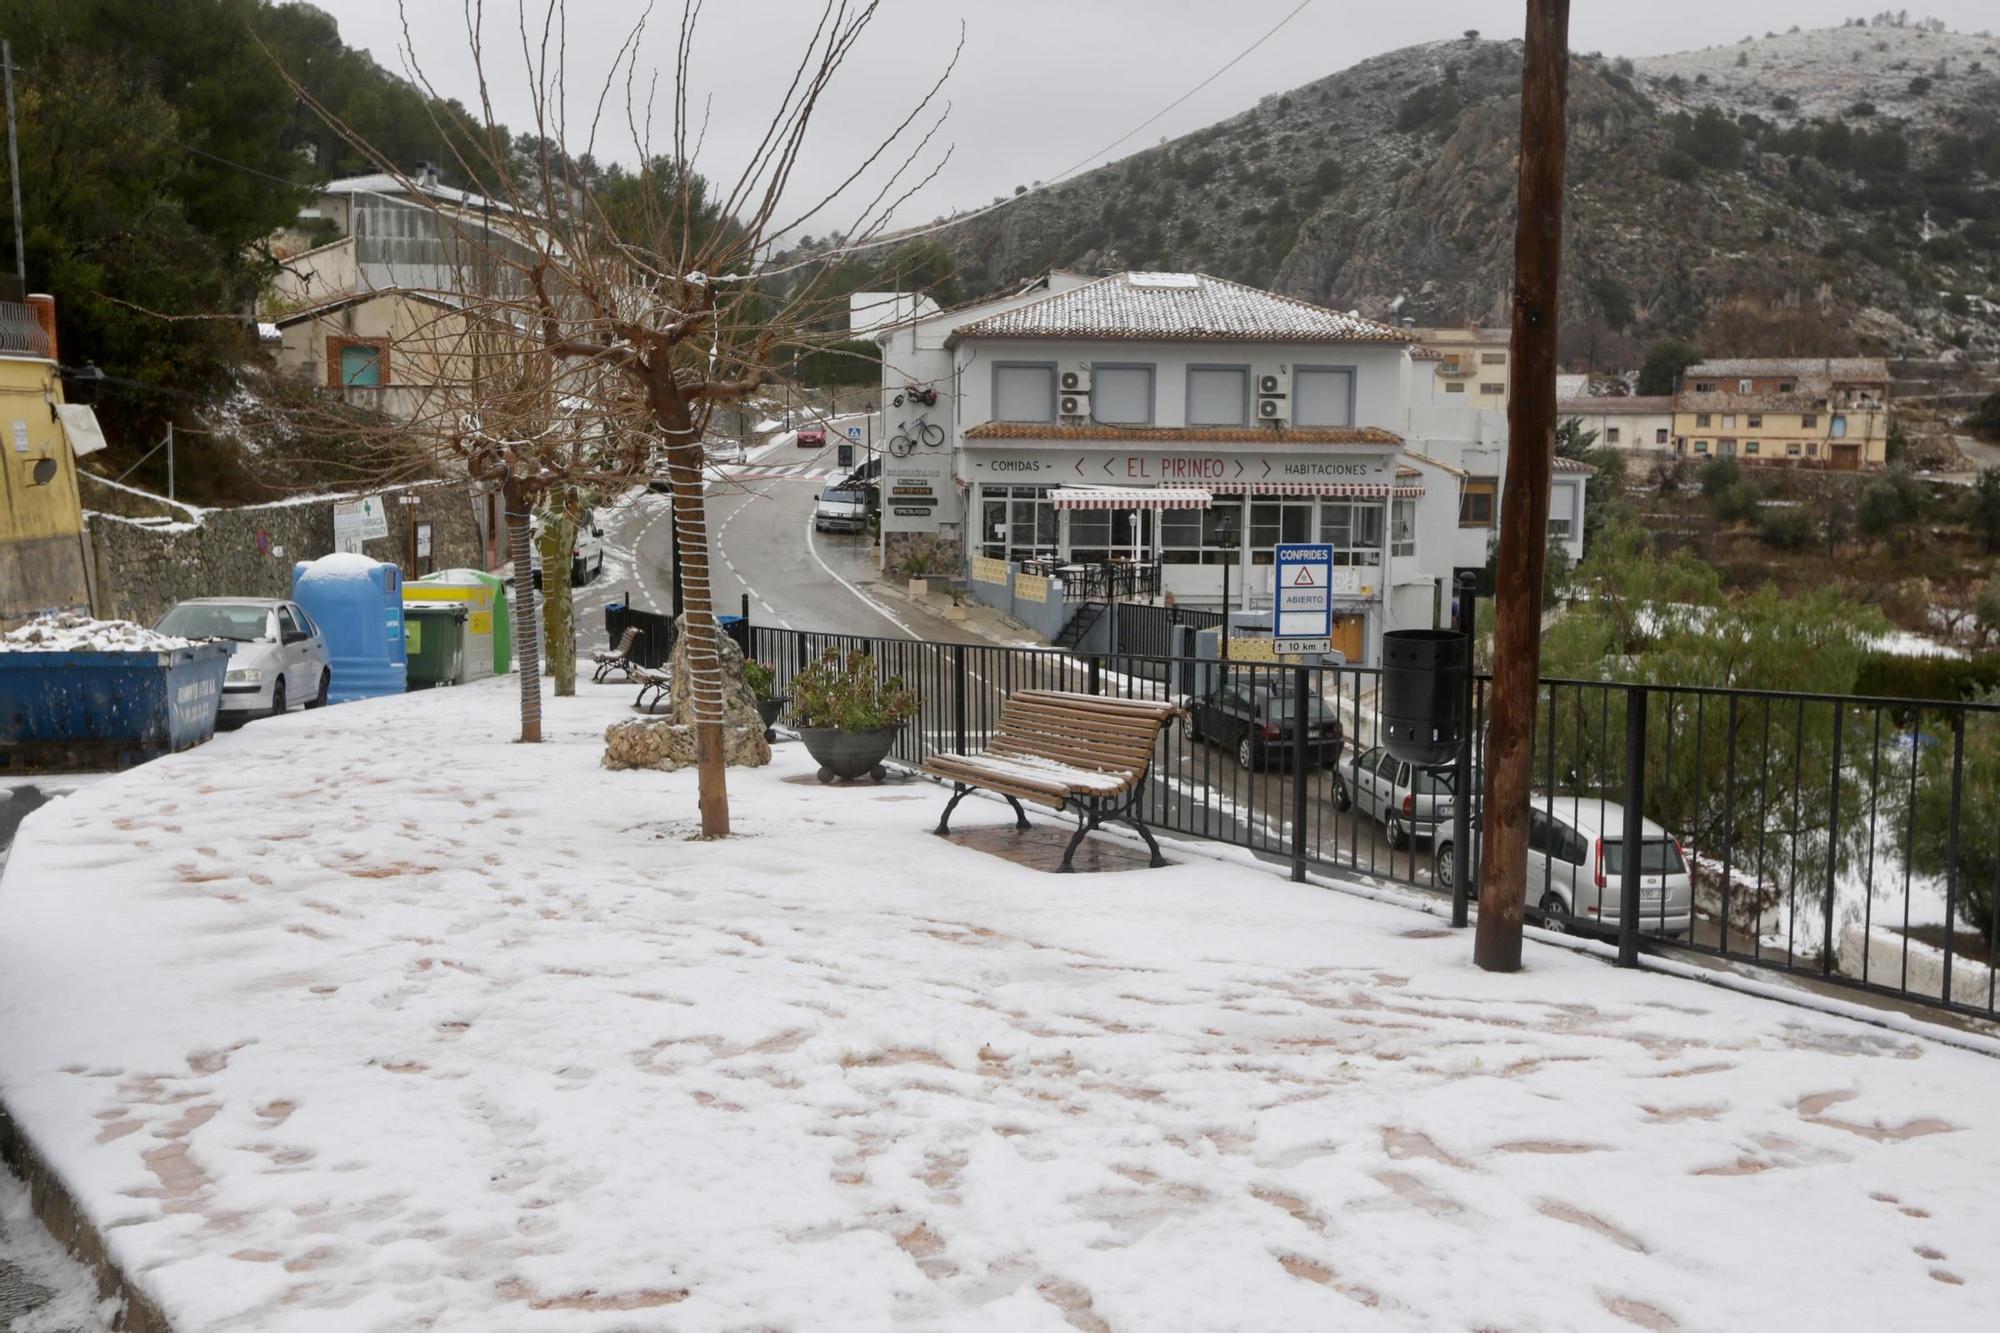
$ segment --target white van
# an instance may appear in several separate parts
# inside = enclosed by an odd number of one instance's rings
[[[1590,797],[1531,795],[1526,901],[1539,909],[1548,928],[1561,931],[1570,919],[1615,928],[1619,920],[1623,888],[1625,811],[1621,804]],[[1692,883],[1689,868],[1677,841],[1653,820],[1642,820],[1639,928],[1643,933],[1685,936],[1692,927]],[[1456,870],[1456,850],[1451,840],[1453,808],[1448,802],[1440,809],[1433,872],[1436,885],[1449,889]]]

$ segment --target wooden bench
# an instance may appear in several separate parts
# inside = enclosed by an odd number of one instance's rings
[[[670,691],[671,674],[666,668],[650,668],[634,664],[627,669],[628,683],[639,681],[640,689],[632,707],[643,712],[656,710],[659,704],[666,702]],[[648,694],[653,696],[649,704]]]
[[[1018,829],[1030,828],[1021,799],[1078,815],[1079,827],[1067,845],[1059,871],[1073,872],[1073,856],[1085,836],[1108,820],[1124,821],[1138,832],[1150,850],[1152,867],[1167,865],[1138,811],[1158,736],[1182,711],[1171,703],[1045,690],[1024,690],[1005,699],[997,728],[983,754],[935,754],[921,764],[922,772],[953,782],[955,789],[935,831],[946,836],[952,811],[969,792],[982,788],[1002,795],[1015,811]]]
[[[613,671],[619,672],[628,684],[633,679],[632,672],[636,664],[631,661],[631,652],[644,631],[636,627],[626,627],[616,645],[609,650],[600,650],[593,652],[592,659],[595,664],[593,683],[604,683]]]

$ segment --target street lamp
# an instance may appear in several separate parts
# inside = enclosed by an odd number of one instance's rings
[[[1230,590],[1231,567],[1234,563],[1237,546],[1236,513],[1232,510],[1225,510],[1217,517],[1215,529],[1216,544],[1226,555],[1223,567],[1222,623],[1220,637],[1220,658],[1228,661],[1229,651],[1231,597]]]

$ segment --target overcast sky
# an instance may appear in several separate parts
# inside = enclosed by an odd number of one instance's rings
[[[795,198],[826,191],[865,157],[941,71],[964,23],[965,51],[945,91],[952,113],[932,146],[953,151],[936,179],[898,213],[903,225],[986,203],[1017,185],[1052,177],[1124,134],[1203,81],[1297,6],[1298,0],[886,0],[817,114],[795,179]],[[1235,114],[1269,93],[1296,87],[1388,50],[1477,28],[1487,37],[1519,36],[1525,11],[1519,2],[1312,0],[1277,35],[1172,112],[1092,165]],[[696,105],[712,97],[701,171],[732,180],[754,145],[822,6],[815,0],[706,0],[690,83]],[[1882,5],[1787,0],[1579,0],[1572,8],[1572,49],[1638,56],[1726,43],[1792,26],[1837,26],[1843,15],[1873,12]],[[568,0],[572,146],[580,149],[588,124],[587,105],[640,6],[635,0]],[[446,0],[410,0],[409,24],[419,60],[434,87],[474,105],[476,94],[460,5]],[[512,0],[488,0],[489,80],[500,119],[519,130],[531,120]],[[313,0],[338,18],[343,38],[393,70],[405,68],[397,0]],[[679,3],[660,0],[639,63],[670,86]],[[1930,0],[1911,14],[1934,14],[1961,32],[1996,24],[1994,0]],[[599,157],[635,161],[632,135],[600,136]],[[848,221],[830,214],[805,229],[821,236]],[[539,15],[543,0],[523,0]]]

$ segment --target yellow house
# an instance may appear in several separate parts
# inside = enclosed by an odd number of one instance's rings
[[[1702,363],[1685,370],[1674,403],[1674,448],[1677,455],[1698,461],[1727,457],[1749,464],[1852,470],[1886,467],[1891,418],[1888,368],[1881,358],[1726,359]]]
[[[1460,328],[1416,328],[1409,331],[1419,344],[1435,356],[1425,358],[1436,380],[1430,389],[1432,404],[1473,407],[1506,412],[1507,405],[1510,330],[1503,328],[1490,330],[1473,325]]]
[[[66,425],[58,365],[53,298],[31,294],[26,304],[0,300],[0,529],[0,630],[12,628],[47,610],[89,610],[90,600],[75,457],[103,444],[88,408],[69,408]]]

